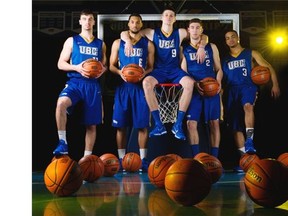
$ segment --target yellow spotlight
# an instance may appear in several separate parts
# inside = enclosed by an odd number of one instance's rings
[[[271,29],[268,33],[268,35],[270,39],[270,46],[274,49],[272,50],[283,51],[287,50],[288,41],[287,40],[287,30],[283,28],[284,29]]]
[[[283,38],[282,36],[277,36],[275,40],[278,45],[279,43],[279,45],[283,44],[284,39]]]

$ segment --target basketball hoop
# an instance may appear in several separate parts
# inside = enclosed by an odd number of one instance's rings
[[[157,84],[154,89],[155,94],[158,102],[158,107],[160,114],[160,118],[163,124],[164,123],[174,123],[176,120],[179,106],[179,102],[181,95],[183,91],[183,87],[179,84],[168,83],[164,83],[162,84]]]

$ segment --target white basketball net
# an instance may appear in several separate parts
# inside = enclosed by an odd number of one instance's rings
[[[160,118],[163,124],[164,123],[173,123],[176,121],[179,105],[179,100],[183,91],[183,87],[179,84],[175,84],[170,83],[166,84],[158,84],[154,89],[155,94],[158,102],[158,107],[160,114]]]

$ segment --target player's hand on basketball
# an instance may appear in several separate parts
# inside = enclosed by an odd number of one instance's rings
[[[145,76],[145,74],[144,74],[139,77],[139,81],[141,81]]]
[[[90,71],[85,69],[83,66],[83,63],[86,61],[84,61],[78,65],[77,64],[77,69],[78,67],[80,68],[76,70],[84,77],[87,78],[89,78],[90,74]]]
[[[124,50],[126,56],[130,56],[131,55],[133,50],[133,46],[131,41],[128,41],[125,43]]]
[[[99,75],[95,77],[96,79],[102,76],[104,72],[105,73],[107,71],[107,67],[104,65],[103,64],[100,60],[99,62],[101,63],[102,67],[102,69]]]
[[[146,69],[142,68],[143,72],[144,73],[140,76],[139,81],[143,79],[146,75],[145,70]]]
[[[197,63],[203,64],[201,63],[203,63],[205,59],[205,54],[206,56],[204,47],[200,46],[197,50],[196,56],[197,58]]]
[[[204,96],[204,90],[201,88],[200,81],[197,82],[195,82],[196,86],[196,87],[198,91],[201,96]]]
[[[124,66],[120,71],[120,73],[119,74],[124,81],[127,82],[125,75],[123,74],[123,70]]]

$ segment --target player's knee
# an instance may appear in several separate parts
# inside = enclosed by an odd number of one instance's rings
[[[67,108],[71,106],[72,104],[72,102],[70,98],[68,97],[59,97],[57,101],[56,111],[61,112],[66,112]]]
[[[146,77],[143,81],[143,83],[142,84],[144,89],[147,90],[153,90],[154,86],[155,86],[155,82],[152,81],[154,80],[149,77]]]
[[[187,76],[183,77],[180,81],[180,83],[184,89],[187,89],[192,91],[194,87],[194,80]]]
[[[244,106],[244,111],[247,112],[252,112],[254,108],[254,106],[252,104],[248,103],[247,102]]]

